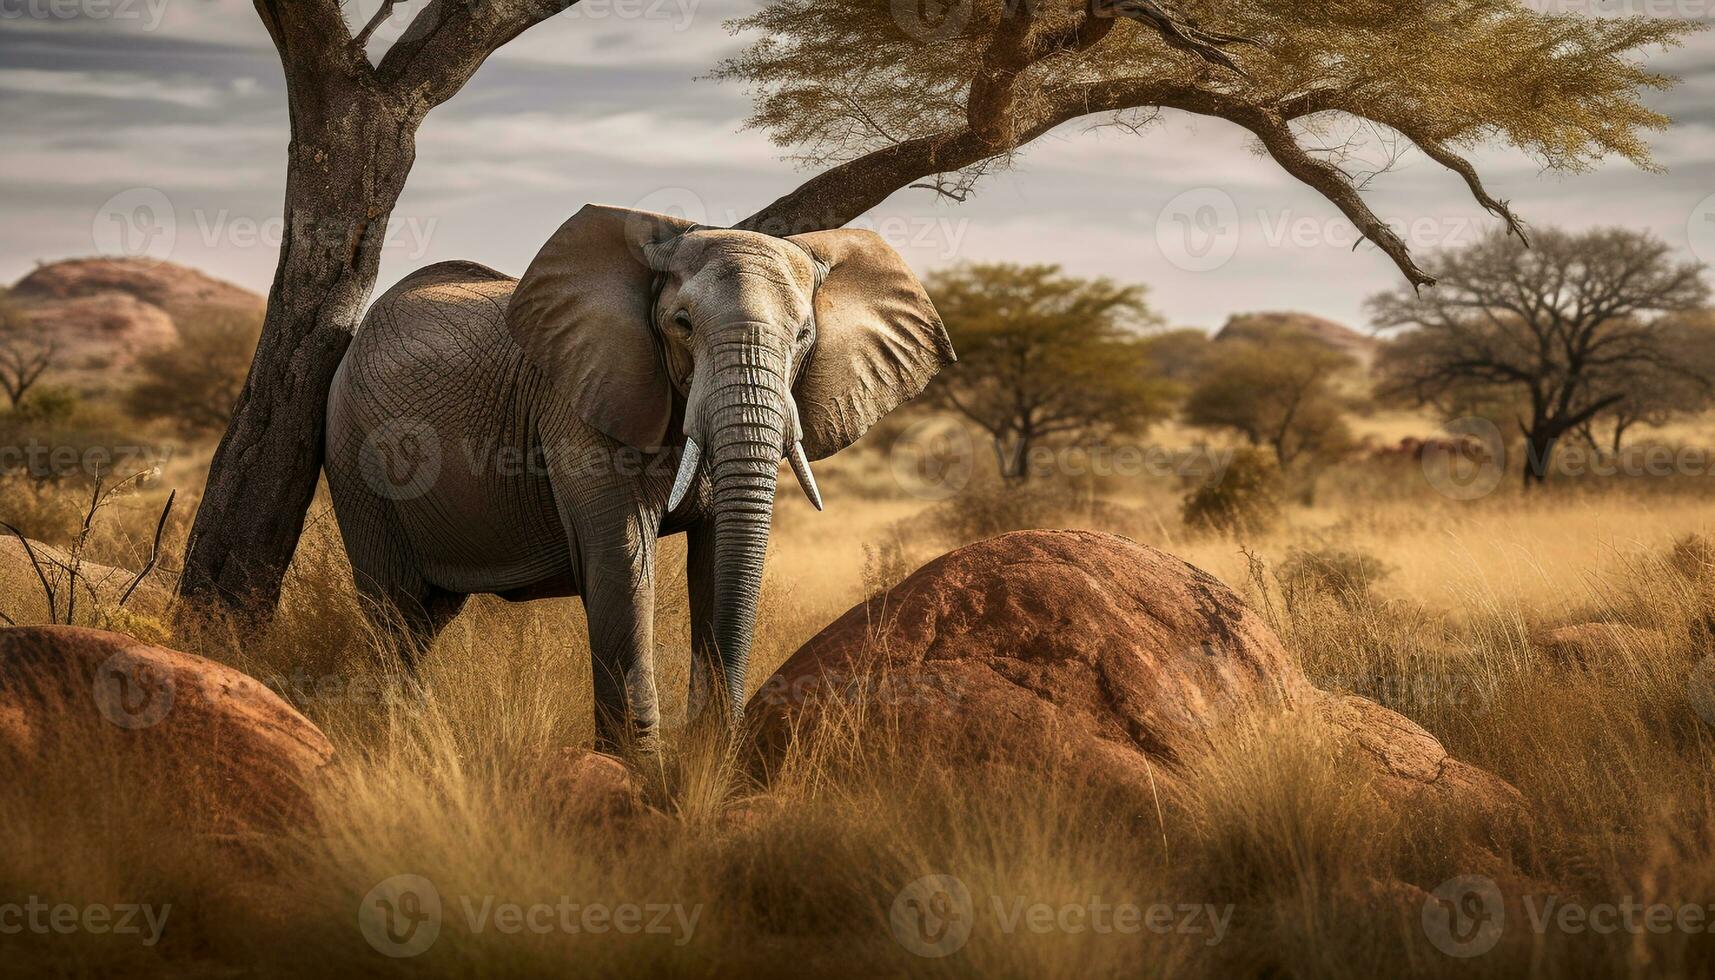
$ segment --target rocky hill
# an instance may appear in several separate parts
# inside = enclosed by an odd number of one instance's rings
[[[1376,339],[1331,320],[1300,312],[1259,312],[1233,315],[1214,337],[1216,342],[1247,339],[1283,331],[1302,333],[1352,357],[1366,369],[1373,363],[1379,344]]]
[[[179,336],[176,324],[193,317],[224,312],[260,316],[266,301],[259,295],[188,267],[167,262],[120,258],[83,258],[40,265],[10,288],[9,299],[18,310],[56,337],[60,350],[51,379],[89,390],[107,388],[119,381],[143,352],[173,343]]]

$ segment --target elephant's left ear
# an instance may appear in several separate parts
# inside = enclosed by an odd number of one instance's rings
[[[957,359],[948,335],[924,288],[900,255],[873,231],[840,229],[791,236],[790,240],[806,248],[827,270],[814,296],[817,340],[795,388],[806,452],[811,459],[825,458],[852,443],[886,413],[921,392],[941,367]]]

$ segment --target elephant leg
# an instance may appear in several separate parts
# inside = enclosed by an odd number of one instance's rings
[[[726,703],[712,700],[716,695],[724,699],[725,691],[715,692],[712,686],[723,676],[719,668],[718,651],[715,639],[715,564],[714,527],[712,521],[702,521],[687,530],[687,588],[690,618],[691,647],[687,709],[687,726],[695,724],[709,705]]]
[[[458,611],[466,597],[441,590],[425,581],[414,555],[408,549],[389,502],[365,490],[352,490],[343,473],[329,472],[343,542],[352,567],[354,584],[360,596],[363,613],[372,630],[397,650],[407,670],[413,672],[435,636]]]
[[[623,754],[628,750],[651,756],[658,751],[660,715],[653,665],[654,533],[643,529],[640,521],[628,521],[626,526],[600,536],[606,540],[581,540],[584,603],[588,620],[596,711],[596,744],[599,751]]]

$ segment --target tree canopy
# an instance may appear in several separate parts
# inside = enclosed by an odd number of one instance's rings
[[[1028,479],[1031,448],[1054,438],[1094,439],[1113,434],[1136,432],[1166,413],[1166,388],[1151,372],[1141,330],[1157,322],[1144,302],[1142,287],[1066,276],[1054,265],[977,264],[933,273],[926,284],[959,353],[959,361],[945,369],[929,390],[929,397],[971,420],[991,435],[1003,477]]]
[[[1404,242],[1369,210],[1359,193],[1360,179],[1343,167],[1353,125],[1390,130],[1463,177],[1479,202],[1522,236],[1524,228],[1505,203],[1491,196],[1462,152],[1495,140],[1522,150],[1551,170],[1576,171],[1615,154],[1646,168],[1654,166],[1643,134],[1669,121],[1645,105],[1641,94],[1674,82],[1641,63],[1646,48],[1674,44],[1697,26],[1680,20],[1535,12],[1511,0],[1449,0],[1439,3],[1374,0],[1311,4],[1274,0],[1181,4],[1182,17],[1154,0],[952,0],[935,19],[902,0],[858,0],[840,4],[779,0],[729,26],[758,34],[756,42],[715,69],[714,77],[748,85],[755,103],[749,122],[806,165],[831,168],[746,221],[746,226],[769,230],[854,218],[899,188],[918,183],[960,198],[983,173],[1008,163],[1020,146],[1078,118],[1141,129],[1164,108],[1222,118],[1247,129],[1278,165],[1331,200],[1418,285],[1434,281],[1412,261]]]
[[[1532,249],[1498,231],[1476,245],[1437,254],[1429,263],[1443,285],[1422,294],[1407,288],[1373,298],[1370,305],[1377,327],[1404,331],[1385,347],[1378,364],[1385,378],[1382,394],[1443,407],[1484,402],[1518,405],[1517,424],[1528,441],[1527,482],[1544,480],[1556,441],[1672,374],[1697,388],[1708,388],[1707,358],[1686,358],[1683,334],[1665,315],[1697,310],[1710,300],[1700,264],[1676,262],[1669,245],[1647,234],[1613,227],[1580,233],[1546,229]]]

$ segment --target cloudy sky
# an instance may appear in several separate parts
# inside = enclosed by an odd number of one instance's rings
[[[139,223],[172,231],[146,240],[151,251],[265,292],[278,240],[287,130],[284,86],[273,50],[249,3],[238,0],[0,0],[0,282],[12,282],[40,261],[138,248]],[[421,132],[417,164],[390,229],[381,286],[428,262],[465,257],[517,274],[562,219],[589,201],[687,211],[711,224],[734,221],[785,192],[803,178],[760,133],[738,130],[748,105],[741,89],[695,78],[741,44],[721,24],[752,9],[760,0],[586,0],[504,48],[457,98],[433,113]],[[1015,171],[988,179],[968,203],[952,205],[923,190],[903,190],[862,221],[887,235],[920,271],[960,260],[1057,262],[1080,273],[1144,283],[1174,324],[1215,327],[1236,310],[1301,309],[1362,326],[1364,298],[1401,280],[1374,249],[1350,250],[1354,235],[1332,207],[1250,152],[1247,138],[1226,123],[1175,115],[1141,136],[1075,126],[1038,140]],[[1665,175],[1643,173],[1620,161],[1574,177],[1544,177],[1527,157],[1496,152],[1480,158],[1492,190],[1534,223],[1578,226],[1617,223],[1649,228],[1695,257],[1715,263],[1715,36],[1713,31],[1654,62],[1686,81],[1653,101],[1677,121],[1654,141]],[[1380,179],[1370,192],[1371,205],[1420,248],[1468,241],[1490,225],[1455,177],[1418,156]],[[347,0],[348,21],[364,21],[378,0]],[[1711,5],[1685,0],[1676,5],[1708,20]],[[395,16],[394,33],[422,3],[406,2]]]

